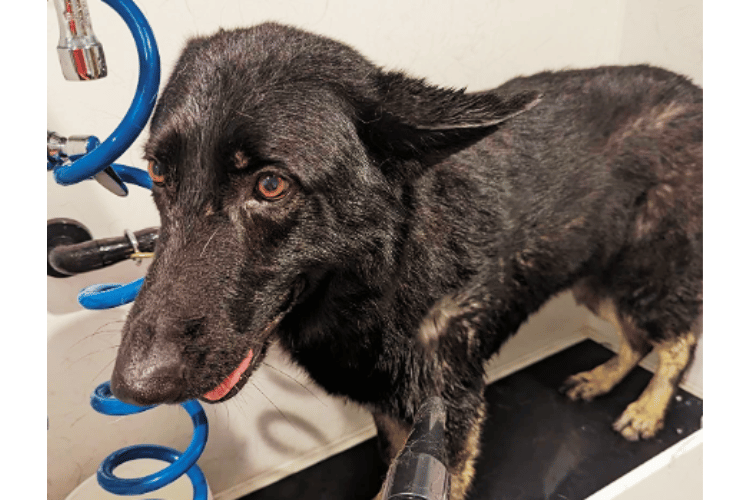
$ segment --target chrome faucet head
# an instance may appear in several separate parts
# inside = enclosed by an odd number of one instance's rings
[[[54,0],[59,23],[60,35],[57,50],[63,74],[66,79],[74,81],[99,79],[107,76],[107,70],[103,47],[94,34],[87,5],[85,0]]]

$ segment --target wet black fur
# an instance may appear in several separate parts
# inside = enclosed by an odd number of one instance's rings
[[[587,277],[654,339],[684,334],[702,310],[702,90],[681,76],[649,66],[613,67],[543,73],[513,80],[494,90],[475,94],[437,88],[401,74],[382,71],[342,44],[286,27],[267,24],[192,40],[180,58],[155,111],[145,155],[165,168],[165,184],[154,188],[154,199],[162,217],[157,254],[127,321],[112,380],[115,396],[139,404],[177,402],[203,395],[227,376],[253,348],[255,368],[270,342],[277,341],[322,387],[408,424],[424,397],[438,392],[448,400],[449,454],[456,463],[483,402],[483,363],[551,296]],[[259,174],[277,172],[291,182],[289,195],[278,201],[262,201],[255,188]],[[444,321],[430,319],[444,306],[453,308]]]

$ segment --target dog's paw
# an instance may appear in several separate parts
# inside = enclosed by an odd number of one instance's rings
[[[664,412],[656,411],[648,406],[648,402],[643,402],[639,400],[630,404],[623,413],[613,425],[613,429],[618,432],[629,441],[636,441],[640,439],[649,439],[654,437],[664,426]]]
[[[612,388],[612,384],[604,377],[599,376],[593,369],[592,371],[582,372],[568,377],[560,388],[560,392],[564,394],[570,399],[574,401],[580,400],[587,401],[591,401],[596,397],[606,393]]]

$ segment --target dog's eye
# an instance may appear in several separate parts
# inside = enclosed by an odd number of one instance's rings
[[[289,187],[289,183],[283,177],[272,174],[267,174],[260,177],[257,184],[257,193],[263,198],[270,201],[281,199],[286,195]]]
[[[164,168],[161,164],[153,160],[148,162],[148,172],[154,184],[161,185],[164,183]]]

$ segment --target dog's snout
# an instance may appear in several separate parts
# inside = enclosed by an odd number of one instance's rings
[[[112,392],[120,401],[141,406],[165,403],[176,403],[184,400],[187,386],[185,374],[185,364],[178,346],[162,338],[157,337],[146,347],[130,346],[127,350],[122,350],[118,356],[113,373],[111,383]]]
[[[113,375],[111,385],[113,393],[119,400],[133,405],[144,406],[181,401],[185,386],[184,379],[171,367],[160,366],[155,368],[151,375],[136,377],[119,376]]]

